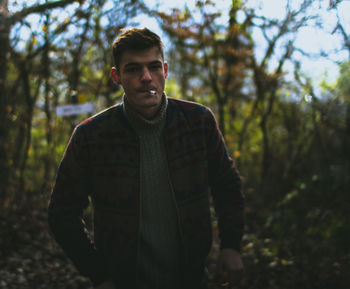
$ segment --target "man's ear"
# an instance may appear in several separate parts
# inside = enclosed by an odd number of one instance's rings
[[[116,67],[112,67],[110,73],[110,75],[113,81],[116,85],[120,85],[121,84],[120,79],[120,77],[118,71]]]
[[[164,73],[166,79],[168,75],[168,64],[165,60],[164,63]]]

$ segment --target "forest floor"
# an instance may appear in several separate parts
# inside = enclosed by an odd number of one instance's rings
[[[63,253],[50,234],[47,222],[47,215],[45,202],[36,202],[33,204],[26,204],[22,206],[13,208],[13,206],[2,209],[0,213],[0,289],[47,289],[64,288],[71,289],[76,288],[92,289],[90,281],[80,275],[72,264]]]
[[[47,210],[48,200],[42,197],[34,201],[27,201],[15,206],[13,200],[10,206],[3,204],[0,210],[0,289],[93,289],[90,281],[79,273],[57,244],[50,232],[47,221]],[[289,263],[283,260],[278,261],[273,255],[266,255],[269,243],[265,244],[260,240],[254,240],[243,248],[242,255],[245,265],[244,275],[239,287],[218,286],[212,281],[216,258],[218,251],[217,239],[208,258],[209,280],[209,289],[260,288],[280,289],[293,288],[303,288],[326,289],[334,288],[341,289],[348,289],[350,285],[348,272],[349,264],[348,253],[342,257],[344,258],[328,267],[317,266],[317,263],[310,263],[314,260],[308,255],[301,258],[314,266],[307,266],[302,270],[293,263]],[[87,219],[87,224],[91,223],[91,217]],[[339,263],[345,263],[340,269]],[[320,261],[326,258],[322,255]]]
[[[91,283],[88,279],[83,277],[79,273],[57,244],[50,233],[47,221],[47,201],[39,200],[41,201],[28,202],[24,205],[13,207],[6,206],[0,212],[0,289],[81,289],[92,289]],[[209,286],[214,289],[216,287],[212,284]]]

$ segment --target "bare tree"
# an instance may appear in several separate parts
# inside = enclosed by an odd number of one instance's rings
[[[8,87],[6,83],[7,77],[8,61],[10,50],[10,42],[9,35],[13,25],[21,21],[30,14],[38,13],[42,13],[48,10],[60,7],[64,7],[75,2],[81,3],[84,1],[67,0],[47,2],[43,4],[35,4],[32,6],[23,8],[23,9],[13,14],[9,13],[7,0],[0,0],[0,138],[1,136],[0,145],[0,199],[4,198],[7,190],[11,167],[9,161],[8,149],[9,141],[9,133],[11,126],[10,112],[11,114],[10,97]]]

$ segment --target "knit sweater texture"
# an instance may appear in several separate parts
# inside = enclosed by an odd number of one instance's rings
[[[124,113],[138,136],[140,143],[140,186],[141,198],[139,239],[138,250],[138,276],[139,288],[145,289],[178,288],[182,288],[181,283],[182,278],[181,269],[181,246],[174,195],[169,177],[168,167],[166,153],[162,137],[162,131],[165,125],[167,102],[167,98],[163,95],[161,106],[156,116],[150,120],[146,119],[136,112],[124,97]]]

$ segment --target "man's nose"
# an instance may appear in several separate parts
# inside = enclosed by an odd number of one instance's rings
[[[142,70],[141,81],[151,81],[152,79],[149,69],[146,67],[145,66]]]

